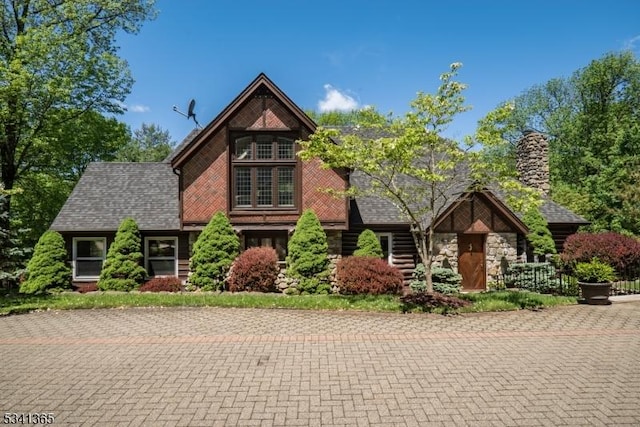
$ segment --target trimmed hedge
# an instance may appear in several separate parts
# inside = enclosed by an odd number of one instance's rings
[[[403,274],[395,267],[388,265],[385,261],[378,258],[353,256],[344,258],[338,262],[336,278],[342,294],[370,294],[374,295],[385,294],[397,294],[402,290],[403,282]]]
[[[562,289],[560,287],[561,282],[557,277],[555,267],[549,263],[515,263],[510,265],[505,275],[505,286],[546,294],[561,293]]]
[[[250,291],[265,292],[272,292],[276,291],[276,282],[279,272],[277,251],[270,247],[255,247],[248,249],[240,254],[233,264],[228,282],[230,292]]]

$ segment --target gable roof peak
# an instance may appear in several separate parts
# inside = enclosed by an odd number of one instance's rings
[[[269,94],[276,98],[296,117],[302,125],[314,132],[316,125],[312,119],[307,116],[302,109],[295,104],[264,72],[260,72],[256,78],[226,107],[208,124],[199,132],[190,139],[186,137],[184,143],[179,146],[170,157],[171,164],[174,168],[178,168],[196,151],[199,146],[211,136],[215,134],[230,118],[237,111],[252,97],[258,94],[258,92],[264,88],[270,92]]]

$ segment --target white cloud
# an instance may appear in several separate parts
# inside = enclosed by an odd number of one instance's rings
[[[631,38],[625,41],[623,45],[623,49],[626,50],[630,50],[632,51],[639,47],[636,45],[640,44],[640,35],[636,36]]]
[[[354,98],[347,94],[338,90],[329,84],[324,84],[325,93],[325,97],[318,102],[318,107],[321,112],[333,111],[337,110],[342,111],[350,111],[355,109],[358,107],[358,103]]]
[[[128,106],[128,111],[135,113],[145,113],[150,111],[150,107],[144,105],[134,104],[136,105],[132,105]]]

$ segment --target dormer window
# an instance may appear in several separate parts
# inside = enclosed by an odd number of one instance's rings
[[[296,208],[296,185],[295,180],[297,164],[295,153],[295,137],[289,133],[251,133],[253,134],[232,135],[232,156],[233,210],[261,210],[268,209],[291,210]]]

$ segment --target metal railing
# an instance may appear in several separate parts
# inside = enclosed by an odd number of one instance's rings
[[[497,288],[511,288],[529,290],[534,292],[564,295],[578,295],[578,282],[568,269],[557,268],[550,263],[518,263],[511,265],[501,274],[497,278]],[[640,268],[630,268],[617,273],[617,280],[612,283],[611,295],[640,294]]]

